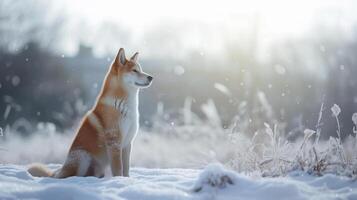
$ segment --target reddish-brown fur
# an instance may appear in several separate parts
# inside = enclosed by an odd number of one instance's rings
[[[120,53],[124,53],[122,48],[120,49],[115,60],[111,65],[107,74],[104,80],[102,88],[94,106],[83,119],[80,125],[69,151],[67,159],[68,159],[60,170],[54,173],[50,172],[44,168],[38,165],[33,166],[28,170],[31,174],[41,176],[50,176],[58,178],[64,178],[70,176],[95,176],[102,177],[104,174],[103,167],[96,161],[98,160],[109,159],[111,166],[113,175],[128,175],[128,171],[123,174],[122,151],[116,144],[119,144],[122,139],[122,135],[119,128],[118,120],[122,117],[120,112],[113,107],[102,103],[101,101],[106,97],[113,97],[119,99],[126,99],[128,94],[121,83],[123,74],[132,70],[135,65],[133,61],[125,59],[124,65],[120,60]],[[90,157],[96,159],[90,159],[90,163],[84,174],[81,174],[80,168],[84,161],[80,160],[81,156],[77,159],[73,154],[78,150],[87,152]],[[90,120],[90,116],[95,116],[98,123],[94,123]]]

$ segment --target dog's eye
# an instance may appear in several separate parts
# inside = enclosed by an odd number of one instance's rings
[[[135,69],[131,71],[134,71],[132,72],[138,73],[138,70]]]

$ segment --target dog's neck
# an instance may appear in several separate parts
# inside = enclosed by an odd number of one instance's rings
[[[101,103],[108,106],[111,106],[118,110],[123,110],[125,107],[130,106],[130,107],[135,106],[137,107],[138,105],[138,97],[139,89],[135,88],[134,88],[128,92],[126,96],[118,96],[104,95],[99,99],[99,103]]]

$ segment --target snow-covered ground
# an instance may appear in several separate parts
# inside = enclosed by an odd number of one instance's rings
[[[141,129],[133,145],[132,160],[132,166],[139,166],[143,168],[132,168],[130,178],[108,176],[102,179],[91,177],[73,177],[61,180],[49,178],[34,178],[26,172],[26,165],[34,162],[47,163],[62,163],[65,158],[74,136],[74,130],[68,130],[64,132],[57,132],[54,123],[39,123],[30,136],[21,138],[14,127],[7,127],[0,141],[0,163],[0,199],[144,199],[290,199],[357,199],[357,117],[352,117],[354,125],[352,133],[344,140],[338,135],[327,140],[320,140],[321,129],[314,130],[306,129],[302,132],[295,132],[297,139],[289,139],[293,134],[287,133],[280,129],[281,124],[264,123],[262,128],[252,132],[249,123],[249,118],[242,116],[228,129],[222,128],[220,119],[213,102],[203,105],[208,121],[199,119],[186,104],[181,116],[174,122],[167,122],[163,110],[159,109],[152,128],[145,128]],[[334,105],[331,109],[338,123],[339,106]],[[213,162],[221,163],[236,172],[229,171],[218,165],[206,165]],[[54,170],[61,166],[57,164],[48,164]],[[337,126],[338,134],[341,129]]]
[[[325,175],[321,177],[311,176],[303,172],[294,172],[285,177],[273,178],[263,178],[256,176],[246,176],[224,169],[220,165],[212,164],[202,170],[184,169],[158,169],[136,168],[132,169],[130,178],[118,177],[107,177],[99,179],[92,177],[71,177],[66,179],[38,178],[33,177],[26,172],[26,166],[20,165],[0,165],[0,199],[49,199],[53,200],[58,199],[84,199],[88,200],[95,199],[206,199],[279,199],[357,199],[357,181],[344,177],[332,175]],[[56,170],[60,165],[50,164],[49,167]]]

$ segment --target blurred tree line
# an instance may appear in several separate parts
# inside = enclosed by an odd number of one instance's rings
[[[1,99],[0,110],[2,114],[0,122],[0,126],[4,127],[8,124],[12,124],[17,120],[21,118],[27,119],[31,124],[41,121],[50,121],[62,127],[67,127],[72,125],[74,119],[78,118],[78,114],[82,114],[80,106],[80,99],[87,97],[83,86],[77,75],[69,73],[64,67],[64,63],[60,58],[55,56],[46,50],[39,48],[36,43],[29,43],[17,53],[13,54],[8,52],[0,51],[0,82]]]

